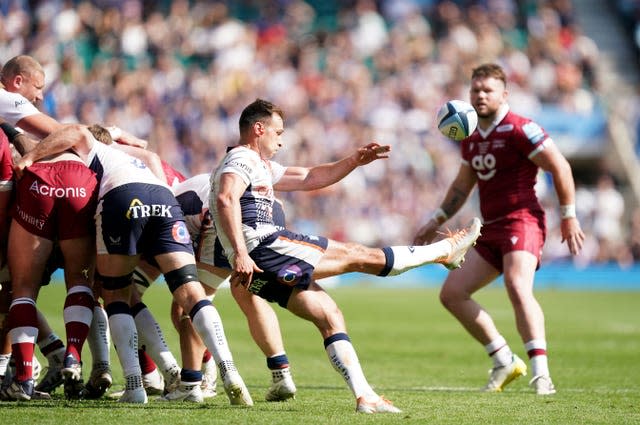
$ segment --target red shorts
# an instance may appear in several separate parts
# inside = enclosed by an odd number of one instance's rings
[[[546,236],[546,229],[544,216],[521,215],[518,217],[508,217],[483,225],[481,232],[481,236],[477,240],[475,248],[480,255],[495,268],[502,273],[503,271],[503,258],[505,254],[514,251],[526,251],[531,253],[537,257],[539,267],[541,258],[542,250]]]
[[[97,181],[95,173],[82,163],[74,161],[61,161],[56,162],[35,163],[26,169],[23,176],[17,184],[16,200],[12,216],[17,222],[32,234],[51,240],[57,239],[62,240],[95,235],[94,218],[97,199]]]

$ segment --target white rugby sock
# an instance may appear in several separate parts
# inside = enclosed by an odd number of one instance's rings
[[[433,263],[446,257],[450,254],[452,246],[450,242],[446,240],[442,240],[428,245],[410,246],[396,246],[383,248],[387,262],[385,269],[380,275],[383,276],[391,276],[398,275],[417,267],[427,264]]]
[[[123,312],[119,312],[114,314],[109,315],[109,324],[114,345],[123,370],[124,377],[135,376],[141,376],[141,370],[138,359],[137,347],[138,347],[136,326],[132,316]]]
[[[347,335],[343,333],[339,333],[331,336],[325,340],[325,349],[334,368],[342,376],[354,395],[356,399],[363,396],[368,399],[377,395],[371,387],[365,377],[360,364],[356,352]]]
[[[498,367],[505,366],[511,363],[513,359],[513,354],[504,337],[500,336],[485,346],[485,349],[493,361],[494,367]]]
[[[535,339],[525,343],[525,349],[530,359],[533,377],[540,376],[550,376],[550,374],[548,365],[547,348],[546,340],[540,339]]]
[[[148,308],[142,302],[132,308],[136,327],[138,332],[139,344],[145,346],[145,350],[156,364],[166,381],[170,381],[171,377],[181,369],[176,359],[170,350],[165,340],[160,326]]]
[[[109,368],[110,362],[110,340],[109,323],[106,311],[101,305],[96,303],[93,310],[93,316],[87,340],[92,357],[93,368],[104,369]]]
[[[224,331],[221,319],[218,312],[212,304],[207,300],[203,300],[198,303],[191,314],[192,323],[205,345],[212,354],[217,365],[219,365],[222,379],[227,372],[236,370]]]

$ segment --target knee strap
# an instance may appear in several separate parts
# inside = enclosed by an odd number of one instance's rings
[[[97,277],[102,283],[102,287],[107,290],[116,290],[125,288],[132,284],[132,277],[133,273],[129,273],[126,275],[114,277],[110,277],[99,275]]]
[[[197,269],[195,264],[188,264],[182,267],[171,271],[164,274],[164,277],[169,289],[172,293],[179,287],[184,284],[192,281],[199,282],[198,278]]]

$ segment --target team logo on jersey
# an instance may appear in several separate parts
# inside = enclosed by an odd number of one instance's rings
[[[52,187],[45,184],[39,184],[38,181],[34,181],[30,187],[29,190],[43,196],[55,198],[82,198],[87,197],[86,189],[83,187]]]
[[[16,108],[20,108],[20,107],[29,103],[31,103],[26,99],[19,99],[14,102],[15,109]]]
[[[280,283],[290,286],[294,286],[300,279],[302,272],[299,266],[295,265],[287,265],[278,271],[277,278]]]
[[[186,244],[190,243],[190,236],[185,223],[183,221],[179,221],[173,224],[172,231],[172,236],[176,242],[183,243],[181,244]]]
[[[537,124],[533,122],[528,122],[521,127],[526,137],[529,139],[530,143],[535,144],[542,140],[544,137],[544,132],[541,127]]]
[[[499,126],[496,128],[496,132],[507,132],[512,131],[514,127],[513,124],[507,124]]]
[[[140,169],[144,169],[147,168],[145,163],[141,160],[137,158],[132,158],[131,160],[131,164]]]
[[[512,245],[516,245],[516,242],[517,244],[519,238],[518,237],[514,235],[515,236],[511,236],[510,240],[512,244]]]
[[[163,204],[153,204],[149,205],[143,204],[138,198],[134,198],[131,202],[126,214],[126,219],[135,219],[151,217],[173,217],[171,213],[171,206]]]

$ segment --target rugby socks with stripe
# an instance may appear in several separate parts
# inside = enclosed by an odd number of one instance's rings
[[[531,362],[532,374],[534,377],[539,376],[550,376],[548,364],[547,349],[546,340],[540,339],[534,339],[525,343],[525,349]]]
[[[365,377],[360,364],[358,357],[350,340],[346,333],[337,333],[324,340],[324,345],[330,361],[334,368],[343,378],[356,398],[364,397],[368,399],[376,396],[375,392],[371,387]]]
[[[67,340],[67,354],[73,355],[76,360],[81,361],[81,355],[84,344],[87,338],[92,320],[94,300],[92,289],[85,286],[74,286],[69,289],[65,301],[63,315]]]
[[[9,336],[11,340],[13,357],[15,362],[16,370],[15,380],[22,382],[33,377],[32,363],[36,340],[38,332],[37,313],[35,301],[29,298],[21,297],[13,300],[10,307],[8,316],[9,326]]]
[[[451,253],[451,243],[446,240],[442,240],[428,245],[410,246],[395,246],[382,248],[385,255],[385,265],[382,271],[377,275],[382,276],[391,276],[398,275],[417,267],[427,264],[433,263],[440,259],[445,258]]]

